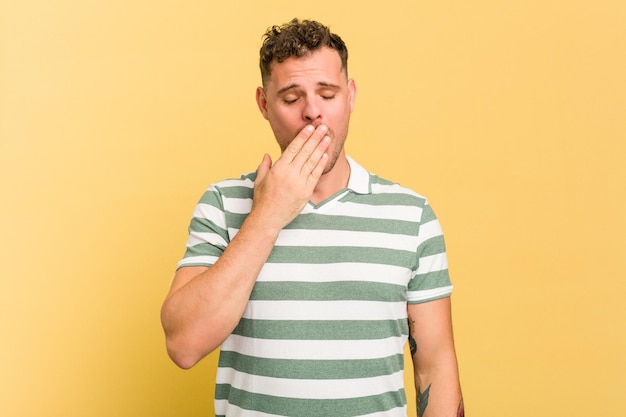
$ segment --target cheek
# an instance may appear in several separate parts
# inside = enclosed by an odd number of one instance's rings
[[[297,123],[299,119],[297,116],[299,113],[291,109],[287,109],[280,107],[272,112],[270,116],[270,121],[272,125],[277,127],[281,127],[288,130],[293,128]]]
[[[273,113],[271,117],[268,118],[273,133],[278,144],[282,151],[289,145],[303,126],[298,125],[294,120],[287,116],[289,115]]]
[[[345,135],[347,132],[347,128],[349,123],[350,117],[350,112],[345,108],[341,111],[336,113],[336,114],[332,121],[336,130],[336,133],[341,136]]]
[[[291,123],[284,119],[277,118],[272,120],[270,120],[270,124],[273,131],[279,140],[283,140],[283,142],[287,138],[295,136],[294,129]]]

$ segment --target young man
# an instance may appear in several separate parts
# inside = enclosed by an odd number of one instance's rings
[[[214,349],[221,347],[216,384],[215,407],[217,416],[406,416],[403,369],[403,348],[408,338],[411,345],[418,396],[418,415],[427,417],[464,415],[453,341],[450,310],[451,289],[442,231],[427,201],[417,193],[369,173],[345,154],[344,147],[356,94],[356,83],[347,77],[347,50],[342,40],[318,22],[294,20],[288,24],[268,30],[261,51],[262,86],[257,89],[256,99],[262,115],[268,120],[282,152],[274,164],[266,154],[256,172],[210,186],[193,214],[185,257],[181,260],[161,312],[170,358],[183,369],[191,367]]]

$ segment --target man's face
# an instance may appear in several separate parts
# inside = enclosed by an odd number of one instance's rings
[[[257,102],[263,115],[269,122],[282,152],[301,130],[308,125],[318,126],[322,124],[326,125],[332,141],[329,150],[329,163],[325,172],[330,171],[343,151],[343,146],[347,135],[350,115],[353,110],[356,88],[353,80],[347,80],[341,65],[341,60],[337,52],[325,47],[311,53],[310,55],[298,58],[292,57],[280,63],[274,62],[271,67],[271,76],[265,88],[257,88]]]

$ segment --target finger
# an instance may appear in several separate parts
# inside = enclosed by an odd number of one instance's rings
[[[301,174],[306,175],[310,175],[322,164],[321,170],[325,169],[326,161],[322,159],[328,157],[327,153],[331,140],[330,136],[326,135],[317,145],[303,165],[301,169]]]
[[[295,156],[292,162],[302,167],[306,165],[313,154],[319,146],[323,139],[325,138],[328,131],[328,127],[324,125],[319,125],[311,135],[307,141],[302,145],[299,151]],[[318,157],[322,155],[319,153]]]
[[[296,156],[300,151],[302,147],[315,131],[315,127],[311,125],[307,125],[300,131],[283,152],[279,159],[287,163],[291,163]]]
[[[327,153],[323,153],[318,162],[313,169],[311,173],[307,179],[307,182],[314,187],[320,179],[329,161],[329,157]]]

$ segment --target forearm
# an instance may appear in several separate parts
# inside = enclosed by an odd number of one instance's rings
[[[450,297],[439,300],[408,306],[409,339],[414,368],[415,382],[417,397],[418,417],[452,417],[464,415],[462,396],[460,386],[458,368],[452,330],[451,318]]]
[[[415,381],[417,397],[417,413],[418,417],[464,417],[464,409],[458,374],[456,366],[456,362],[449,364],[426,373],[416,375]]]
[[[163,305],[161,314],[163,327],[165,331],[168,352],[176,364],[184,368],[189,368],[220,345],[236,326],[242,316],[259,273],[274,246],[278,231],[259,226],[252,215],[242,226],[239,232],[229,244],[222,255],[212,267],[203,269],[200,274],[192,275],[197,271],[192,268],[177,271],[171,290]]]

